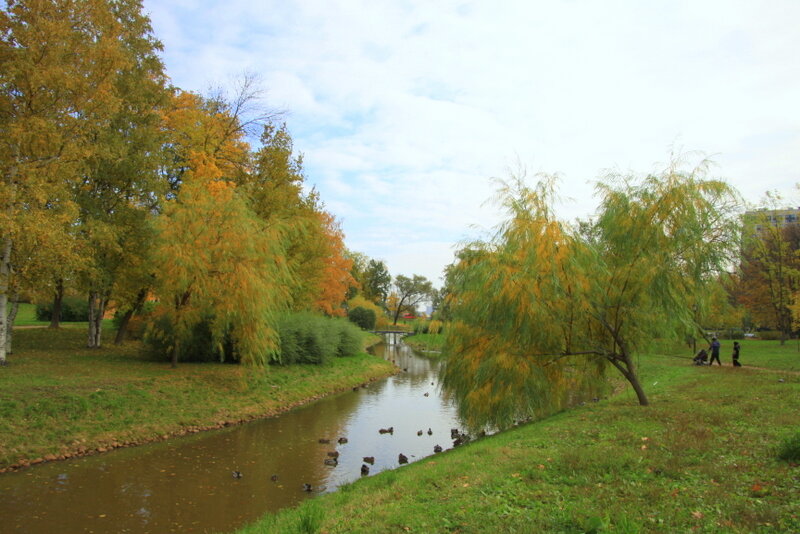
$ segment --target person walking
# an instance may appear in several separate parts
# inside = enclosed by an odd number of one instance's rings
[[[733,365],[735,367],[740,367],[741,363],[739,362],[740,350],[740,345],[738,341],[734,341],[732,357]]]
[[[713,336],[711,344],[709,348],[711,353],[711,357],[708,365],[712,365],[716,358],[716,360],[721,367],[721,361],[719,356],[721,344],[716,337]]]

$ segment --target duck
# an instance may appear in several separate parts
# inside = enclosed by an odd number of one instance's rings
[[[330,439],[321,438],[317,441],[321,444],[328,444],[330,443]]]
[[[367,463],[374,466],[375,458],[371,456],[366,456],[368,457],[363,457],[363,462]]]
[[[272,482],[276,482],[278,479],[278,475],[276,474],[272,474],[274,475],[271,475],[270,479]]]
[[[433,434],[431,433],[433,433],[431,428],[430,427],[427,431],[427,433],[429,436]]]
[[[425,392],[427,393],[424,393],[424,397],[429,397],[429,392]]]
[[[384,428],[379,429],[379,433],[382,434],[387,434],[385,433],[393,434],[394,429],[393,426],[385,429],[382,429]]]
[[[458,438],[460,433],[458,429],[456,428],[452,428],[451,431],[451,439],[456,439]]]
[[[443,450],[441,446],[437,444],[437,445],[434,446],[434,453],[439,453]]]
[[[335,458],[326,458],[323,463],[328,466],[334,467],[338,465],[338,460]]]
[[[341,437],[338,439],[338,443],[340,444],[344,444],[348,443],[348,439],[345,437]]]
[[[423,431],[421,430],[420,429],[417,433],[418,436],[422,436],[423,435]]]
[[[310,484],[306,483],[304,483],[303,486],[303,491],[308,492],[312,492],[313,490],[312,486]]]
[[[363,464],[362,465],[360,471],[362,476],[367,476],[369,473],[369,468],[367,465]]]
[[[340,453],[337,451],[328,451],[327,454],[327,456],[331,458],[338,459]]]
[[[400,453],[398,457],[398,460],[399,464],[406,464],[408,463],[408,459],[404,454]]]
[[[238,479],[242,478],[243,476],[243,475],[240,471],[236,470],[235,469],[232,473],[233,478]]]

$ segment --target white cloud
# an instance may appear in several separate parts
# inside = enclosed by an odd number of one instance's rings
[[[304,152],[309,181],[317,186],[328,208],[342,219],[349,247],[387,261],[392,274],[424,273],[432,279],[452,257],[452,244],[472,232],[470,225],[493,226],[497,210],[483,205],[492,192],[489,176],[501,176],[518,157],[530,171],[560,172],[563,194],[573,199],[562,204],[563,217],[585,216],[593,210],[591,182],[606,168],[647,172],[666,159],[672,144],[717,155],[716,175],[726,177],[748,197],[757,199],[765,189],[791,190],[800,179],[800,108],[795,104],[800,84],[800,64],[795,58],[800,39],[795,27],[800,14],[800,2],[703,2],[565,1],[542,4],[524,1],[499,3],[460,1],[432,2],[307,1],[285,2],[146,0],[157,33],[164,43],[167,69],[176,85],[197,92],[247,69],[262,74],[272,106],[286,107],[297,150]]]

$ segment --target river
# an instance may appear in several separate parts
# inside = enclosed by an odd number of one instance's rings
[[[459,426],[455,407],[441,396],[438,380],[439,362],[414,353],[408,346],[402,345],[377,345],[375,354],[396,362],[403,372],[360,389],[328,397],[280,416],[149,445],[118,450],[95,456],[49,463],[0,476],[0,532],[51,533],[96,533],[229,532],[271,511],[276,511],[361,478],[362,465],[369,467],[369,476],[398,467],[401,452],[411,462],[434,453],[434,446],[452,447],[450,429]],[[325,465],[330,453],[339,453],[337,466]],[[374,457],[374,464],[364,463],[363,457]],[[379,432],[392,426],[393,432]]]

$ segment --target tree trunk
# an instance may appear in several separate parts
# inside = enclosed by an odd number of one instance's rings
[[[633,388],[637,396],[640,405],[645,406],[649,405],[649,402],[636,373],[635,365],[630,357],[626,352],[619,356],[608,357],[609,361],[618,369],[629,382]]]
[[[114,343],[116,345],[120,344],[124,341],[129,321],[135,313],[138,313],[143,305],[147,295],[147,289],[143,288],[137,296],[137,299],[133,306],[124,314],[120,322],[116,335]]]
[[[0,365],[6,365],[6,357],[8,306],[8,295],[9,281],[11,273],[11,261],[12,241],[10,237],[5,237],[2,244],[2,249],[0,252]]]
[[[63,279],[59,278],[56,282],[56,286],[53,301],[51,320],[49,327],[54,329],[59,328],[62,313],[63,291],[64,293]]]
[[[11,308],[8,314],[6,332],[6,337],[5,344],[6,354],[12,354],[12,345],[13,325],[18,312],[19,300],[19,296],[16,291],[12,299]]]
[[[177,368],[179,349],[179,343],[176,338],[173,348],[171,358],[171,365],[172,369]]]
[[[98,291],[90,291],[88,299],[89,330],[88,337],[87,347],[92,348],[101,348],[102,321],[107,303],[107,298],[101,296]]]

